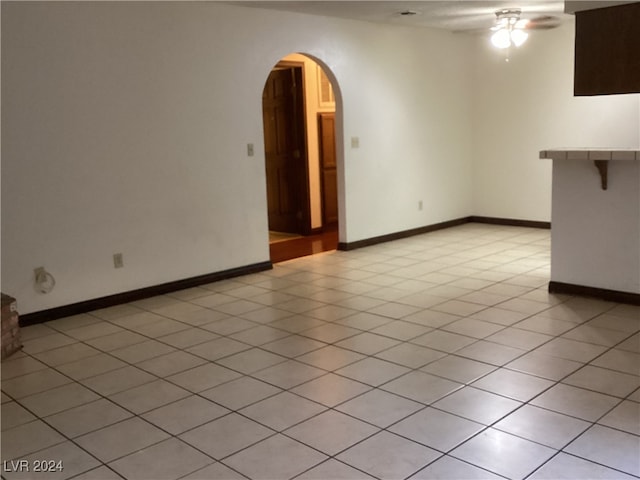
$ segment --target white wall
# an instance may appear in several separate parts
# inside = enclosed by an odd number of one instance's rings
[[[17,297],[21,314],[268,260],[267,222],[261,106],[261,92],[271,67],[288,52],[303,52],[321,60],[339,85],[338,96],[345,114],[338,121],[338,141],[358,135],[361,148],[340,150],[341,240],[350,242],[468,215],[472,207],[469,39],[448,33],[289,14],[213,3],[183,2],[76,2],[2,3],[2,290]],[[57,279],[56,289],[46,296],[33,290],[33,268],[44,265]],[[112,265],[112,253],[123,252],[125,268],[115,270]],[[255,143],[256,156],[246,157],[246,143]],[[416,208],[421,199],[425,210]]]
[[[551,221],[551,160],[538,160],[539,150],[563,147],[614,147],[637,148],[640,144],[640,95],[573,97],[574,24],[570,23],[556,29],[533,32],[523,47],[512,52],[509,63],[504,61],[504,56],[489,46],[488,40],[480,38],[476,45],[474,57],[474,111],[473,134],[474,156],[474,214],[493,217],[545,221]]]

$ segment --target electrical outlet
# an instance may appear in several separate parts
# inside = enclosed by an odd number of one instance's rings
[[[351,148],[359,148],[360,144],[359,143],[359,137],[355,136],[353,137],[351,137]]]
[[[423,202],[421,199],[418,203],[418,210],[421,211],[423,210]]]
[[[113,258],[114,268],[122,268],[124,267],[123,254],[121,253],[117,253],[113,255]]]
[[[247,155],[250,157],[254,156],[254,144],[252,143],[248,143],[247,146]]]

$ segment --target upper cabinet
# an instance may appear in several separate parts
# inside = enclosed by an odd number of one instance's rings
[[[640,2],[635,2],[601,8],[576,11],[574,95],[579,96],[640,93]],[[581,3],[593,6],[603,2],[572,2],[576,4]]]

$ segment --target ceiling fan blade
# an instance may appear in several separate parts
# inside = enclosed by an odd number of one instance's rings
[[[561,22],[559,18],[551,16],[541,16],[529,20],[524,28],[528,30],[543,30],[552,29],[560,26]]]

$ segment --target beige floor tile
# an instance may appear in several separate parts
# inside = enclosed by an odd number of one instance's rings
[[[9,380],[2,381],[2,390],[12,397],[18,399],[44,391],[63,385],[71,383],[71,379],[50,368],[45,368],[19,377],[15,377]]]
[[[593,361],[593,365],[618,371],[634,375],[640,375],[640,353],[636,353],[628,351],[619,350],[614,348],[614,349],[608,351],[598,358]]]
[[[385,428],[394,423],[410,415],[423,408],[423,405],[414,401],[400,397],[394,394],[375,389],[370,391],[336,407],[337,410],[364,421],[382,428]]]
[[[206,325],[228,317],[226,314],[205,308],[202,309],[174,314],[172,318],[193,326],[201,326],[202,328]]]
[[[494,393],[520,401],[524,402],[528,401],[553,385],[552,381],[502,368],[489,374],[473,383],[473,387]]]
[[[631,335],[627,332],[596,327],[591,324],[584,324],[586,325],[581,325],[563,334],[562,337],[583,342],[611,347],[622,341]]]
[[[50,350],[40,353],[34,355],[34,357],[50,366],[55,367],[64,364],[73,362],[82,359],[100,354],[100,351],[83,343],[75,343],[56,349]]]
[[[190,328],[188,329],[169,334],[158,338],[158,341],[168,344],[176,348],[183,349],[197,345],[220,337],[217,334],[209,332],[200,328]]]
[[[505,326],[513,325],[521,321],[528,316],[528,314],[504,309],[497,307],[491,307],[473,314],[469,318],[481,320]]]
[[[18,403],[12,401],[2,403],[1,410],[1,419],[2,417],[1,427],[2,431],[6,430],[31,422],[37,418]]]
[[[287,361],[287,358],[258,348],[252,348],[247,346],[250,350],[245,350],[222,359],[216,361],[217,363],[234,370],[241,372],[245,374],[249,374],[283,362]]]
[[[128,363],[137,363],[156,357],[175,351],[176,349],[170,346],[154,340],[148,340],[130,345],[110,351],[110,354]]]
[[[423,310],[404,317],[403,321],[414,323],[428,327],[435,328],[439,328],[455,321],[461,318],[460,316],[450,314],[443,312],[432,310]]]
[[[293,393],[330,407],[333,407],[365,392],[372,388],[369,386],[341,376],[330,373],[300,385],[292,390]]]
[[[427,333],[432,330],[431,327],[428,327],[414,323],[400,320],[396,320],[376,328],[371,331],[374,333],[402,341],[406,341]]]
[[[412,415],[387,429],[392,432],[429,447],[443,452],[447,452],[485,428],[484,425],[432,408],[428,408]]]
[[[19,402],[37,416],[43,417],[54,414],[70,408],[97,400],[99,396],[81,385],[76,383],[72,383],[23,398]]]
[[[640,403],[633,401],[624,401],[597,422],[600,424],[640,436]]]
[[[470,387],[465,387],[457,391],[433,404],[435,408],[454,414],[485,425],[490,425],[522,405],[521,403],[504,397]]]
[[[336,343],[335,346],[358,352],[367,355],[372,355],[392,347],[400,344],[400,342],[389,337],[368,332],[364,332]]]
[[[3,383],[3,391],[4,389],[4,385],[9,379],[36,372],[36,371],[48,369],[47,365],[29,356],[25,356],[18,358],[11,357],[1,362],[1,371]]]
[[[173,435],[178,435],[186,431],[216,419],[229,413],[229,410],[220,406],[201,397],[193,395],[148,412],[142,416],[144,419]]]
[[[330,345],[296,358],[296,360],[329,371],[333,371],[345,366],[356,362],[364,358],[364,355],[351,351]]]
[[[208,361],[200,357],[179,350],[137,363],[136,366],[137,367],[159,377],[164,377],[182,372],[203,364]]]
[[[563,383],[614,396],[625,397],[640,387],[640,376],[637,376],[589,365],[587,365],[566,378],[562,380]]]
[[[65,441],[64,437],[40,420],[36,420],[4,431],[3,430],[1,438],[2,456],[3,460],[9,460],[20,459],[29,454]]]
[[[239,373],[218,365],[212,363],[208,363],[171,376],[166,378],[167,380],[188,390],[197,393],[212,388],[220,384],[237,378],[241,376]]]
[[[454,355],[448,355],[427,365],[421,369],[422,371],[443,377],[458,382],[467,384],[483,376],[496,369],[496,366],[461,357]]]
[[[242,451],[225,460],[224,463],[251,478],[291,478],[303,472],[324,461],[327,457],[319,452],[289,438],[280,435],[276,435]]]
[[[631,337],[620,344],[616,345],[616,349],[622,350],[626,351],[640,354],[640,333],[637,333]]]
[[[458,389],[464,385],[440,377],[419,371],[413,371],[405,375],[383,385],[380,388],[384,390],[410,399],[425,404],[430,404]]]
[[[486,340],[492,342],[525,350],[529,350],[535,348],[552,339],[552,336],[536,332],[529,331],[518,328],[508,327],[501,331],[487,337]]]
[[[324,453],[332,456],[379,431],[380,429],[336,411],[329,410],[284,431],[284,434],[295,439]]]
[[[200,480],[204,479],[211,480],[245,480],[246,477],[224,465],[224,464],[217,462],[195,472],[182,478],[182,480]]]
[[[501,366],[525,354],[526,350],[516,348],[487,341],[480,340],[475,343],[462,348],[455,352],[456,354],[470,359],[498,366]]]
[[[288,392],[283,392],[242,409],[239,413],[252,419],[277,431],[281,431],[307,419],[318,414],[327,409],[324,406]]]
[[[494,429],[488,429],[472,439],[466,442],[454,450],[450,455],[511,479],[523,479],[555,454],[555,450]]]
[[[121,332],[88,340],[85,342],[99,350],[108,352],[144,342],[148,340],[147,338],[139,334],[129,331]]]
[[[121,421],[132,416],[132,414],[111,402],[105,399],[100,399],[93,402],[84,404],[50,416],[45,417],[45,421],[67,437],[73,438]]]
[[[130,304],[125,304],[92,311],[91,315],[95,316],[101,319],[110,321],[137,314],[142,312],[136,305]]]
[[[285,357],[292,358],[302,355],[311,351],[319,349],[327,345],[325,343],[297,335],[292,335],[260,346],[261,348]]]
[[[146,448],[110,463],[109,466],[126,478],[145,480],[175,480],[195,471],[209,464],[214,463],[212,459],[176,438],[172,438]]]
[[[440,330],[435,330],[415,338],[410,341],[412,343],[448,353],[453,353],[477,341],[477,339],[461,335]]]
[[[599,480],[632,480],[637,478],[578,457],[566,454],[561,452],[544,465],[530,476],[529,479],[534,480],[582,480],[586,479]]]
[[[264,325],[259,325],[229,336],[234,339],[254,346],[258,346],[269,343],[290,335],[289,332],[277,329]]]
[[[325,480],[330,479],[353,480],[366,480],[374,478],[361,471],[347,465],[334,459],[330,459],[296,477],[296,480]]]
[[[269,323],[268,325],[278,329],[284,330],[291,333],[298,333],[308,329],[309,329],[323,325],[327,322],[304,315],[293,315]]]
[[[481,320],[469,318],[463,318],[440,328],[443,329],[442,330],[478,339],[481,339],[489,336],[499,331],[504,329],[504,326],[498,324],[487,322]]]
[[[227,317],[202,325],[201,328],[207,331],[220,335],[229,335],[244,331],[256,327],[256,323],[248,320],[236,317]]]
[[[608,467],[636,476],[640,476],[640,462],[637,455],[640,450],[640,437],[599,425],[595,425],[585,432],[565,449],[566,452]]]
[[[186,351],[211,361],[217,360],[251,348],[251,346],[228,338],[220,338],[200,344],[196,346],[186,349]]]
[[[274,434],[274,431],[238,414],[233,413],[181,434],[179,438],[215,459],[222,459],[234,453],[260,441]]]
[[[534,315],[516,323],[513,326],[520,329],[553,336],[560,335],[576,327],[576,323],[547,317],[540,315]]]
[[[419,368],[438,359],[445,357],[446,353],[409,343],[403,343],[396,346],[380,352],[375,355],[378,358],[411,368]]]
[[[534,375],[552,380],[560,380],[583,366],[583,364],[578,362],[557,357],[542,354],[535,351],[523,356],[507,364],[506,368]]]
[[[104,396],[107,396],[127,390],[156,380],[158,378],[133,366],[127,366],[109,372],[82,380],[81,383],[92,390]]]
[[[369,357],[352,364],[335,371],[335,373],[372,386],[378,386],[400,376],[409,371],[409,369],[405,367],[371,357]]]
[[[144,413],[190,395],[188,391],[163,380],[157,380],[110,396],[109,399],[136,414]]]
[[[496,424],[494,428],[556,449],[561,449],[574,439],[589,427],[590,423],[578,419],[540,408],[529,405],[525,405]]]
[[[254,377],[284,389],[289,389],[323,375],[327,372],[309,365],[293,360],[289,360],[261,370],[253,374]]]
[[[99,322],[73,329],[65,330],[65,334],[75,339],[83,341],[116,333],[123,332],[122,328],[108,322]]]
[[[53,333],[51,334],[31,339],[27,339],[23,337],[23,351],[28,354],[32,355],[57,348],[77,342],[77,340],[61,333]]]
[[[161,318],[163,319],[137,326],[132,326],[130,329],[148,337],[156,338],[190,328],[188,324],[166,318]]]
[[[58,366],[57,369],[64,374],[76,380],[81,380],[108,372],[114,370],[125,367],[126,363],[108,354],[100,353],[100,354]]]
[[[504,478],[488,471],[461,461],[455,458],[448,456],[443,456],[411,477],[410,480],[432,480],[439,479],[446,480],[450,479],[479,480],[500,480]]]
[[[334,343],[344,339],[361,333],[361,331],[354,328],[349,327],[337,324],[328,324],[317,327],[301,332],[301,335],[326,343]]]
[[[24,327],[21,327],[21,337],[22,341],[32,340],[33,339],[50,335],[58,332],[54,329],[44,324],[37,324]]]
[[[455,315],[464,316],[468,316],[487,308],[485,305],[480,305],[475,303],[465,302],[457,300],[451,300],[431,307],[432,310],[438,311]]]
[[[405,478],[413,474],[437,458],[440,454],[433,450],[388,432],[381,432],[338,455],[337,459],[355,467],[377,478]]]
[[[241,377],[213,388],[200,392],[200,395],[210,399],[230,409],[237,410],[246,406],[252,404],[281,392],[282,390],[278,388],[250,377]]]
[[[74,478],[74,480],[120,480],[123,478],[115,472],[106,466],[102,466],[97,468],[90,470]]]
[[[77,438],[75,442],[94,456],[104,462],[109,462],[137,451],[141,449],[169,438],[169,435],[138,417],[134,417]]]
[[[168,305],[156,308],[152,308],[151,310],[159,315],[172,319],[188,313],[200,311],[201,309],[199,306],[192,303],[176,301]]]
[[[614,397],[567,385],[559,384],[553,387],[538,397],[532,400],[531,404],[537,406],[575,417],[589,421],[595,421],[619,403],[620,399]]]
[[[44,325],[61,332],[90,325],[97,323],[102,323],[102,320],[93,315],[85,314],[80,314],[49,321],[43,324]]]

